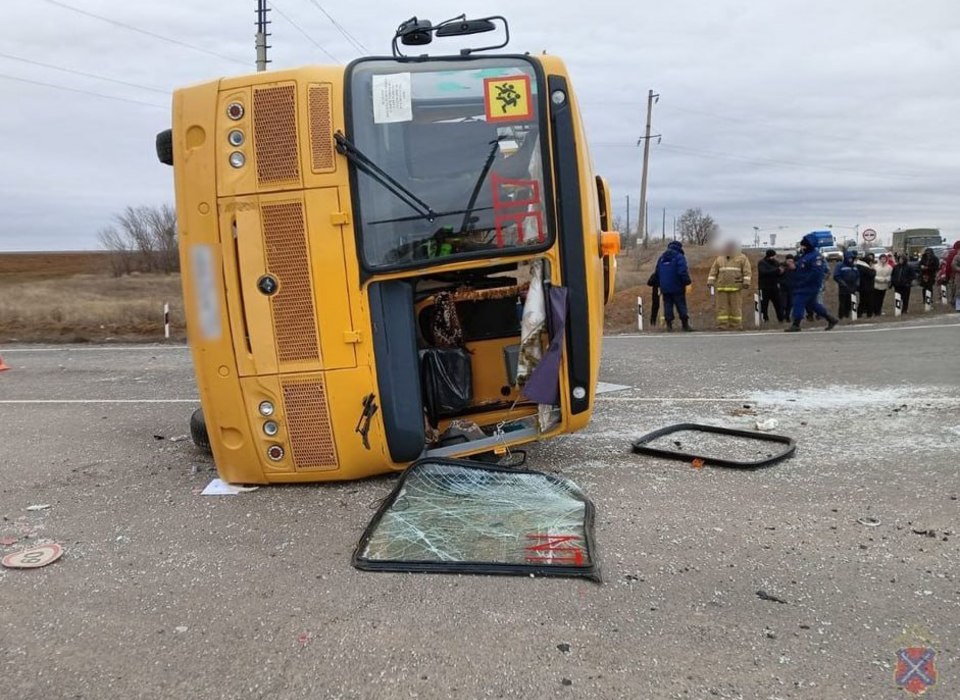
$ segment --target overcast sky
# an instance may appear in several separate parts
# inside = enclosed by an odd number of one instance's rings
[[[885,239],[895,227],[936,226],[952,241],[960,234],[960,80],[960,5],[954,0],[737,0],[649,2],[633,0],[477,2],[279,0],[273,4],[273,68],[351,60],[361,54],[323,11],[373,54],[386,54],[396,25],[414,13],[438,22],[457,10],[476,16],[501,12],[511,20],[512,50],[555,53],[566,60],[583,110],[596,168],[610,179],[617,209],[623,215],[629,194],[636,223],[645,99],[648,88],[661,94],[653,114],[654,133],[662,133],[662,143],[652,145],[649,190],[651,228],[659,232],[665,207],[669,237],[673,218],[690,206],[712,213],[724,231],[752,241],[754,225],[788,239],[824,226],[875,228]],[[169,125],[170,90],[183,85],[253,69],[254,0],[32,0],[6,3],[0,61],[0,251],[97,248],[96,232],[126,205],[173,202],[172,171],[155,160],[154,136]],[[72,10],[69,6],[200,48],[206,52],[148,36]],[[130,85],[64,72],[53,67],[104,76]]]

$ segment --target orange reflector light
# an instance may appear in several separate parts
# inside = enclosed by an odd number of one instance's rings
[[[602,256],[615,256],[621,251],[621,241],[619,232],[613,231],[605,231],[601,233],[600,247]]]

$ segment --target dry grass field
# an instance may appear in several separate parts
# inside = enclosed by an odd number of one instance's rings
[[[107,255],[101,252],[73,253],[0,253],[0,342],[55,342],[158,341],[163,339],[162,311],[164,302],[171,305],[172,339],[182,341],[185,335],[179,275],[138,274],[117,278],[110,276]],[[610,334],[636,331],[636,298],[643,295],[645,307],[645,326],[649,331],[650,288],[645,285],[663,246],[655,245],[643,251],[626,251],[619,259],[616,295],[606,310],[606,329]],[[693,327],[706,330],[713,327],[713,301],[704,282],[715,253],[709,248],[691,248],[686,251],[693,281],[688,300]],[[747,328],[753,325],[752,292],[744,295],[744,321]],[[832,281],[827,284],[827,306],[836,309],[836,288]],[[887,294],[887,320],[893,320],[892,294]],[[921,312],[923,302],[914,301],[913,314]],[[750,252],[754,273],[759,253]],[[935,312],[945,309],[936,303]]]
[[[120,340],[163,340],[163,303],[171,304],[172,338],[183,340],[184,329],[179,275],[137,275],[115,278],[109,274],[109,264],[104,253],[86,252],[82,253],[0,253],[0,342],[74,342]]]

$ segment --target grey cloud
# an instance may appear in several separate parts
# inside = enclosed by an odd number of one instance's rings
[[[745,0],[650,2],[598,1],[584,12],[584,2],[463,2],[456,9],[475,15],[501,12],[511,19],[514,50],[549,51],[564,58],[573,75],[597,169],[608,176],[621,215],[629,193],[636,217],[641,151],[634,145],[642,132],[647,88],[663,96],[654,110],[654,131],[663,134],[663,143],[652,147],[649,194],[651,227],[659,231],[662,207],[667,209],[667,226],[687,206],[700,206],[714,215],[726,232],[751,237],[753,225],[798,234],[825,224],[873,226],[883,234],[898,226],[935,225],[955,239],[960,223],[955,193],[960,185],[955,117],[960,111],[954,68],[960,64],[960,7],[948,0],[917,2],[856,0],[759,3]],[[172,201],[172,177],[153,155],[153,135],[169,123],[169,95],[70,75],[0,57],[0,73],[147,103],[133,104],[0,79],[0,205],[5,214],[0,227],[0,249],[95,248],[97,230],[125,205]],[[8,26],[19,26],[0,51],[163,90],[253,68],[253,3],[242,0],[127,2],[120,0],[62,0],[68,4],[232,57],[232,61],[149,38],[67,10],[43,0],[6,7]],[[385,54],[395,26],[412,13],[440,20],[451,14],[449,2],[381,3],[324,1],[320,4],[375,53]],[[338,59],[351,61],[358,53],[309,0],[276,0],[278,8]],[[286,18],[274,13],[272,60],[275,68],[328,61]]]

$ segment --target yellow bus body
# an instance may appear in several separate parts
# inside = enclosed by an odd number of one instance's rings
[[[422,269],[363,274],[357,242],[349,162],[336,151],[333,134],[347,129],[344,66],[303,68],[233,77],[177,90],[173,100],[173,153],[184,296],[189,340],[208,434],[219,475],[231,483],[311,482],[356,479],[405,468],[412,459],[395,460],[387,443],[383,418],[389,409],[381,404],[368,420],[366,440],[360,431],[365,396],[381,397],[374,341],[377,332],[371,317],[370,285],[419,277]],[[559,418],[547,431],[515,438],[506,432],[498,437],[496,451],[585,427],[591,417],[601,349],[605,298],[612,290],[618,240],[602,231],[609,209],[609,190],[594,174],[575,97],[563,63],[553,56],[526,57],[546,79],[566,83],[569,114],[564,128],[569,132],[563,158],[577,167],[577,182],[565,184],[579,199],[580,225],[565,224],[548,249],[536,253],[444,262],[431,268],[431,273],[453,273],[538,259],[545,260],[553,286],[565,285],[561,240],[573,229],[582,231],[583,298],[570,299],[585,309],[586,326],[570,330],[561,365]],[[481,341],[472,344],[474,394],[487,397],[506,388],[494,367],[502,367],[502,343]],[[584,407],[571,412],[571,382],[567,359],[572,342],[590,359]],[[484,414],[487,423],[536,413],[528,406],[520,410],[505,408]],[[548,165],[556,173],[556,124],[551,122],[546,137],[550,142]],[[474,446],[468,442],[450,453],[460,457],[492,450],[489,444]],[[274,295],[262,294],[258,284],[267,273],[280,282]],[[228,106],[241,104],[243,113],[237,120],[227,116]],[[230,166],[229,157],[239,151],[245,161],[242,167]],[[243,144],[230,145],[231,131],[243,132]],[[558,196],[544,202],[557,217]],[[277,424],[276,435],[265,434],[266,422]],[[279,460],[267,456],[271,447],[283,450]],[[264,401],[274,408],[268,417],[260,412]],[[510,401],[517,401],[520,388],[511,388]]]

